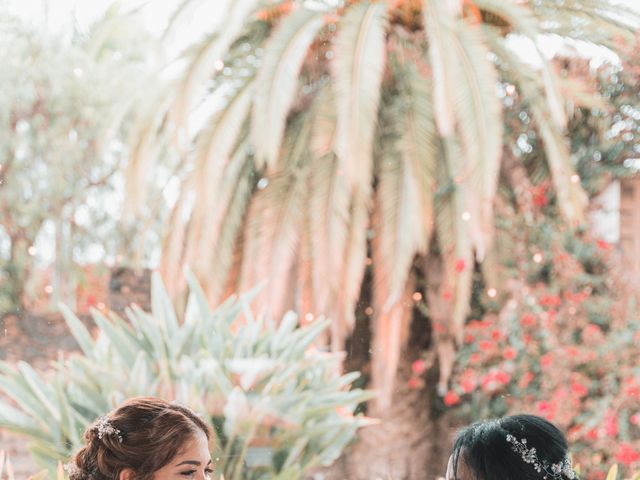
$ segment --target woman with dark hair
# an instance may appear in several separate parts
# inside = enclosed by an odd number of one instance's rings
[[[207,480],[213,472],[209,445],[210,435],[209,426],[195,413],[186,407],[151,397],[140,397],[129,400],[88,427],[84,434],[84,444],[66,467],[71,480]]]
[[[462,430],[457,436],[447,469],[446,480],[575,480],[577,476],[571,464],[566,438],[559,429],[545,419],[531,415],[517,415],[494,420],[478,422]]]

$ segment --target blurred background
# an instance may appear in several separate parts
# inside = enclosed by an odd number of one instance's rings
[[[23,478],[67,460],[85,423],[131,395],[155,394],[193,404],[213,420],[223,452],[250,452],[239,462],[219,465],[226,478],[435,479],[443,474],[455,429],[474,420],[524,411],[543,416],[563,428],[585,479],[604,479],[614,464],[621,479],[640,469],[640,144],[640,8],[635,0],[350,0],[0,1],[0,452],[0,474]],[[258,410],[272,399],[267,389],[280,382],[280,396],[245,430],[229,427],[229,406],[241,397]],[[227,351],[210,343],[211,314],[204,304],[231,317]],[[307,356],[327,358],[326,370],[314,377]],[[279,350],[259,346],[283,337],[292,342]],[[237,313],[225,300],[249,292]],[[257,334],[243,333],[256,317],[266,322]],[[137,383],[116,376],[134,365]],[[126,309],[131,303],[150,313],[148,318]],[[113,373],[97,383],[90,378],[103,369]],[[306,405],[315,394],[325,404]],[[307,335],[308,349],[294,348]]]

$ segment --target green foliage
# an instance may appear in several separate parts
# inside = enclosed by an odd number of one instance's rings
[[[125,152],[123,136],[113,134],[121,131],[121,92],[133,90],[143,68],[136,48],[143,48],[147,39],[138,27],[133,38],[133,18],[110,12],[85,34],[76,31],[69,37],[47,32],[44,26],[32,27],[15,18],[3,16],[0,20],[0,61],[3,65],[0,83],[0,220],[0,314],[22,307],[26,296],[43,293],[25,291],[32,270],[36,264],[48,262],[55,256],[55,272],[66,271],[65,280],[72,279],[75,264],[91,250],[104,256],[119,253],[125,256],[131,249],[131,233],[118,226],[118,171]],[[112,39],[115,33],[128,36],[136,46],[127,48],[125,42]],[[120,28],[117,32],[108,30],[106,26],[117,21]],[[55,244],[55,253],[48,250]],[[41,245],[46,253],[37,251]]]
[[[370,398],[369,392],[350,388],[358,373],[340,374],[341,355],[315,351],[313,343],[329,323],[321,319],[301,328],[293,314],[286,315],[278,326],[252,317],[246,304],[251,296],[230,300],[214,311],[210,309],[199,285],[193,280],[184,321],[179,320],[159,278],[154,277],[151,314],[134,307],[128,313],[129,321],[95,312],[94,319],[101,332],[95,340],[79,320],[65,307],[62,311],[83,353],[55,362],[53,371],[44,378],[25,363],[0,365],[0,389],[14,401],[0,403],[0,427],[25,435],[31,439],[30,451],[40,464],[52,471],[59,460],[65,461],[80,444],[82,432],[87,424],[130,396],[153,395],[182,402],[207,415],[214,425],[217,438],[213,454],[218,472],[228,479],[299,479],[309,468],[332,463],[367,419],[352,415],[358,404]]]

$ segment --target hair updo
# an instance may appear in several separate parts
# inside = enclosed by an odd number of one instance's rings
[[[85,445],[77,452],[67,467],[71,480],[115,480],[123,470],[130,469],[134,472],[136,480],[150,480],[155,472],[167,465],[180,451],[184,444],[200,431],[210,440],[209,427],[196,413],[186,407],[151,397],[140,397],[130,399],[104,417],[97,420],[87,428],[84,434]]]
[[[566,480],[577,479],[568,459],[568,445],[564,434],[556,427],[545,419],[531,415],[516,415],[494,420],[477,422],[462,430],[457,436],[452,453],[454,478],[458,480],[459,464],[463,464],[462,470],[466,470],[471,476],[471,480],[539,480],[552,478]],[[514,442],[521,442],[526,439],[523,446],[528,449],[535,449],[538,462],[547,466],[547,471],[537,469],[534,461],[527,461],[526,454],[514,448]],[[564,466],[564,470],[553,476],[549,474],[550,467],[555,464]]]

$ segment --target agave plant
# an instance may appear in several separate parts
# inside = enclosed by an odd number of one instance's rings
[[[370,398],[370,393],[350,387],[359,373],[339,374],[341,356],[313,349],[312,344],[327,326],[327,321],[320,320],[300,328],[295,315],[286,315],[278,325],[251,316],[246,303],[248,298],[232,299],[212,312],[198,284],[194,280],[184,322],[180,323],[157,275],[153,282],[152,314],[133,307],[129,312],[129,323],[113,314],[108,317],[95,310],[94,319],[100,331],[95,341],[81,322],[65,307],[65,318],[83,353],[56,362],[50,376],[40,375],[24,362],[14,366],[0,363],[0,390],[13,400],[12,404],[0,401],[0,427],[25,435],[31,440],[30,451],[39,464],[53,472],[58,461],[65,461],[81,443],[81,434],[88,423],[131,396],[154,395],[191,405],[211,419],[217,436],[214,455],[218,473],[228,479],[298,479],[311,468],[332,463],[368,419],[353,414],[358,404]]]
[[[372,331],[372,385],[382,392],[376,413],[386,416],[392,403],[396,372],[408,338],[414,298],[426,298],[431,328],[440,360],[439,390],[444,393],[469,307],[475,266],[482,262],[487,294],[500,297],[500,289],[492,262],[494,207],[504,146],[502,108],[514,95],[524,102],[543,141],[547,168],[555,185],[556,205],[569,225],[581,224],[586,200],[565,139],[568,107],[579,101],[545,55],[542,42],[548,36],[613,46],[614,39],[630,37],[638,26],[638,14],[611,0],[393,0],[385,1],[236,0],[215,2],[219,21],[181,57],[182,74],[159,86],[155,107],[140,126],[128,172],[131,199],[137,201],[154,166],[154,147],[181,137],[188,151],[184,176],[165,239],[162,270],[172,296],[183,288],[179,275],[183,264],[191,265],[214,305],[228,294],[269,279],[252,307],[276,319],[292,307],[306,317],[324,315],[331,318],[331,345],[339,351],[353,330],[359,299],[373,298],[371,308],[362,308]],[[182,13],[204,2],[186,0],[174,16],[170,28],[178,28]],[[363,285],[366,269],[371,268],[373,281]],[[529,45],[527,57],[516,45]],[[366,478],[387,473],[371,472]]]

